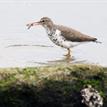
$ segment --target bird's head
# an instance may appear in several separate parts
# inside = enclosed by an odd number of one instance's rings
[[[43,17],[37,22],[32,22],[34,23],[27,24],[28,28],[28,30],[31,26],[42,25],[45,29],[46,27],[50,29],[51,29],[53,25],[53,21],[49,18],[47,17]]]

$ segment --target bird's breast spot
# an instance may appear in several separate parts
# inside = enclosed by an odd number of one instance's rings
[[[48,33],[49,38],[53,41],[52,42],[59,46],[66,48],[70,47],[69,46],[68,42],[67,44],[66,41],[61,34],[62,33],[58,30],[56,30],[56,31],[53,35],[49,35]]]

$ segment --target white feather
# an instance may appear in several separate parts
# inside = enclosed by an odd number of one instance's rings
[[[48,35],[48,36],[52,42],[59,46],[63,47],[64,48],[69,48],[74,47],[80,44],[79,42],[72,42],[67,40],[61,35],[61,31],[57,29],[58,30],[54,31],[56,32],[51,35],[49,34],[51,33],[49,29],[46,27],[45,26],[46,30],[46,31]]]

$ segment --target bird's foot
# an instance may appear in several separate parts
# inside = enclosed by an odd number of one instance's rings
[[[71,58],[71,54],[69,53],[68,53],[63,56],[70,58]]]
[[[72,56],[68,54],[64,54],[64,56],[69,57],[67,56]]]
[[[67,55],[64,55],[67,62],[70,62],[71,60],[71,55],[69,54],[65,54]]]

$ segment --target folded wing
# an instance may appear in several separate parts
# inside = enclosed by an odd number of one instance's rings
[[[56,25],[57,29],[59,29],[61,32],[61,34],[66,40],[74,42],[82,42],[93,41],[93,42],[97,40],[98,39],[84,34],[71,28],[66,27],[61,25],[60,27],[60,25]]]

